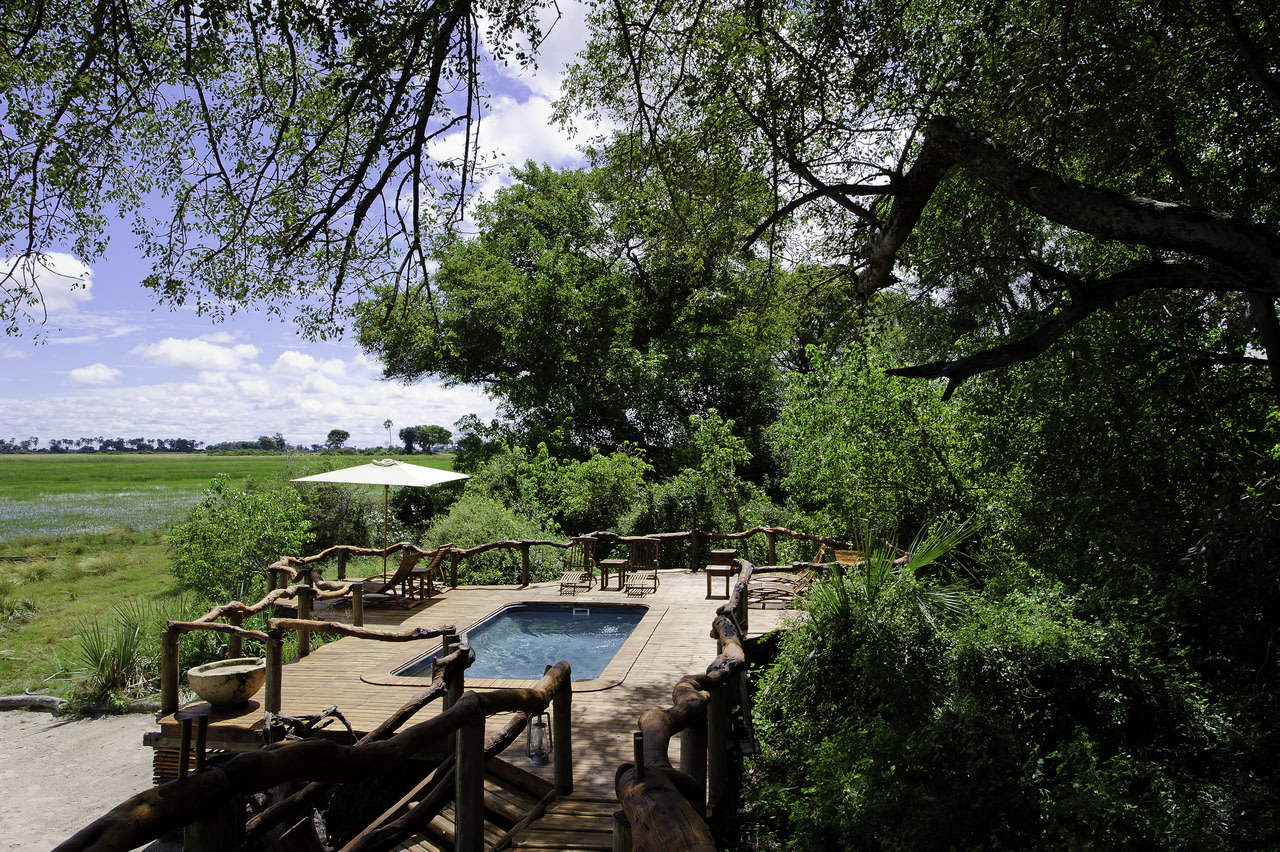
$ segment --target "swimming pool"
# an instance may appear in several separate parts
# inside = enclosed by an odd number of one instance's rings
[[[562,660],[569,661],[574,682],[593,680],[599,677],[649,609],[642,605],[575,605],[522,603],[509,605],[464,631],[463,635],[475,652],[477,661],[467,670],[467,678],[529,680],[541,679],[546,666]],[[433,661],[441,654],[438,649],[394,670],[395,677],[430,677]]]

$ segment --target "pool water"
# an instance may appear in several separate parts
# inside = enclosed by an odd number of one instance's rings
[[[574,682],[597,679],[647,611],[646,606],[584,606],[545,604],[513,604],[464,631],[464,637],[476,653],[476,661],[467,671],[466,678],[538,680],[543,676],[546,667],[564,659],[570,664]],[[410,677],[430,677],[433,661],[441,652],[436,650],[395,671],[395,675]]]

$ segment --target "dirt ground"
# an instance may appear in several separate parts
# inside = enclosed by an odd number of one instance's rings
[[[152,749],[141,744],[144,733],[157,727],[149,714],[134,714],[68,721],[44,712],[0,711],[0,851],[5,852],[47,852],[126,798],[151,786]],[[155,843],[145,848],[150,852],[168,852],[181,846]]]

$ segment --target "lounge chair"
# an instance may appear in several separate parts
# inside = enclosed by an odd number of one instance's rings
[[[451,544],[430,552],[424,552],[414,547],[406,547],[402,549],[401,561],[395,572],[389,575],[385,573],[364,579],[364,594],[367,605],[371,596],[382,596],[389,599],[410,600],[414,598],[415,584],[421,585],[423,581],[428,579],[431,572],[439,567],[445,557],[452,548]],[[433,558],[425,569],[417,569],[417,565],[424,555],[429,555]]]
[[[629,541],[631,557],[629,563],[624,591],[629,596],[641,596],[656,592],[659,586],[658,572],[659,562],[658,552],[659,542],[653,539],[639,539]]]
[[[593,539],[575,539],[563,560],[563,569],[559,589],[559,595],[576,595],[582,591],[590,591],[594,582]]]

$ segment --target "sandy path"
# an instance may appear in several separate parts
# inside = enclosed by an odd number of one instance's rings
[[[142,745],[143,733],[157,728],[150,714],[133,714],[81,720],[64,720],[44,712],[0,711],[0,849],[4,852],[47,852],[123,800],[151,786],[152,749]],[[179,847],[154,844],[146,848],[155,852]]]

